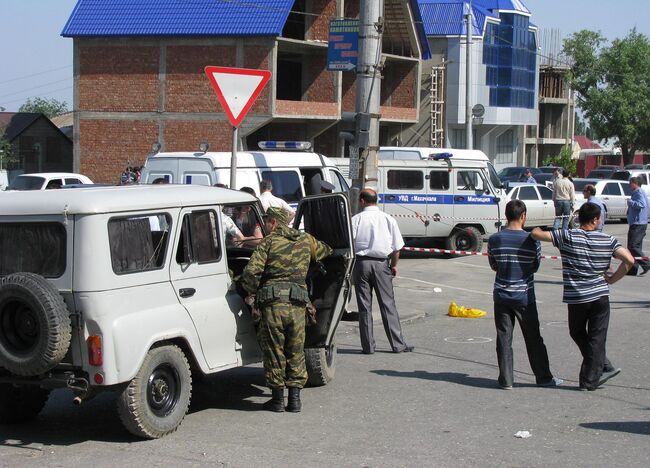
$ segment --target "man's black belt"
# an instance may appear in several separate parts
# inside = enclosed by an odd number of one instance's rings
[[[365,260],[384,261],[386,261],[389,259],[386,257],[376,257],[368,256],[356,255],[357,260],[358,259]]]

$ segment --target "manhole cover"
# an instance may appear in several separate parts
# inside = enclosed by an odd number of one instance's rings
[[[487,343],[493,341],[492,338],[484,337],[447,337],[443,341],[454,343]]]

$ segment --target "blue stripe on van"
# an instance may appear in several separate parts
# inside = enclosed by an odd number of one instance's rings
[[[478,195],[453,195],[449,194],[445,195],[441,194],[389,194],[383,193],[378,195],[379,199],[379,203],[392,204],[454,204],[477,205],[484,205],[496,203],[494,196]],[[462,196],[462,201],[457,198]]]

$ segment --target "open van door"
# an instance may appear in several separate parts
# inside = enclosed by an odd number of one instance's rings
[[[311,300],[317,311],[316,323],[306,326],[305,355],[310,385],[324,385],[334,377],[336,357],[335,331],[340,321],[351,292],[351,274],[354,261],[354,254],[349,205],[347,197],[343,194],[328,194],[308,197],[300,201],[294,223],[294,229],[303,226],[305,231],[332,248],[334,253],[322,261],[322,265],[311,265],[307,283]]]

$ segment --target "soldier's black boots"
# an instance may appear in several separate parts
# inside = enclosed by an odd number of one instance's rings
[[[286,411],[291,412],[301,412],[300,388],[294,387],[289,387],[288,392],[288,403],[286,407]]]
[[[265,403],[264,402],[263,408],[266,410],[276,412],[285,412],[284,401],[284,388],[272,388],[272,398]]]

